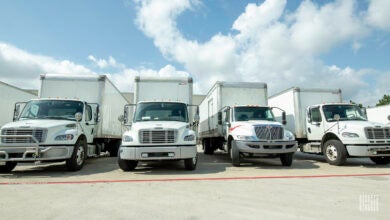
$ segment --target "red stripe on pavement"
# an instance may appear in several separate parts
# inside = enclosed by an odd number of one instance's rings
[[[164,182],[187,181],[212,181],[235,180],[245,180],[268,179],[290,179],[297,178],[295,179],[316,178],[325,178],[348,177],[358,177],[381,176],[390,176],[390,173],[380,173],[378,174],[341,174],[319,175],[310,175],[288,176],[270,176],[236,177],[231,177],[209,178],[175,178],[153,179],[149,179],[127,180],[91,180],[69,181],[57,181],[27,182],[0,182],[0,185],[37,185],[41,184],[44,185],[67,184],[86,184],[109,183],[123,183],[146,182]]]

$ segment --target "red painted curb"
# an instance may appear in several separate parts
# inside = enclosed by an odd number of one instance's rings
[[[267,179],[290,179],[297,178],[295,179],[318,178],[325,178],[348,177],[357,177],[380,176],[390,176],[390,173],[382,173],[380,174],[341,174],[319,175],[313,175],[291,176],[264,176],[242,177],[231,177],[209,178],[176,178],[154,179],[150,179],[128,180],[98,180],[64,181],[57,181],[49,182],[51,181],[43,182],[0,182],[0,185],[37,185],[41,184],[44,185],[67,184],[86,184],[109,183],[123,183],[146,182],[164,182],[187,181],[212,181],[235,180],[244,180]]]

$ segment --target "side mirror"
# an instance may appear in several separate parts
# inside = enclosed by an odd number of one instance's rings
[[[80,122],[82,119],[82,113],[78,112],[75,114],[75,118],[77,122]]]
[[[335,114],[334,117],[335,120],[338,121],[340,120],[340,115],[339,114]]]
[[[282,114],[282,124],[285,125],[287,124],[286,116],[286,112],[283,111]]]
[[[123,123],[125,119],[124,115],[120,115],[118,118],[118,121],[122,123]]]
[[[308,122],[311,123],[312,122],[311,117],[311,112],[309,109],[307,113]]]
[[[221,125],[222,125],[222,112],[218,112],[218,124]]]
[[[195,115],[194,116],[194,120],[195,122],[199,122],[200,118],[201,117],[197,114]]]
[[[13,121],[16,121],[18,119],[20,112],[20,104],[16,103],[14,109]]]

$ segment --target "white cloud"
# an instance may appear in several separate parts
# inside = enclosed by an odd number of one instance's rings
[[[390,31],[390,1],[388,0],[371,0],[369,6],[367,14],[367,23],[374,26],[385,30]]]
[[[51,57],[33,54],[27,52],[8,44],[0,42],[0,80],[13,85],[25,88],[37,88],[39,83],[39,75],[46,73],[71,74],[93,74],[95,73],[82,65],[78,65],[68,60],[57,60]]]
[[[341,88],[345,99],[363,100],[366,105],[376,101],[373,97],[369,99],[364,94],[377,94],[389,92],[388,87],[379,87],[376,81],[366,82],[366,77],[373,75],[378,78],[388,78],[387,73],[376,71],[358,70],[348,67],[327,66],[318,58],[323,54],[342,44],[350,44],[352,49],[356,52],[363,46],[360,40],[369,35],[371,30],[358,8],[355,0],[339,0],[321,5],[316,4],[309,0],[303,1],[299,6],[296,11],[286,12],[286,0],[267,0],[260,4],[248,4],[245,10],[232,25],[232,29],[239,33],[226,35],[216,34],[209,41],[202,43],[186,39],[176,25],[176,18],[186,10],[194,10],[198,2],[189,0],[177,1],[148,0],[143,2],[138,1],[137,25],[149,37],[153,39],[154,43],[166,57],[182,63],[185,67],[195,78],[195,91],[205,93],[216,80],[237,81],[235,80],[268,82],[270,94],[294,86],[333,88]],[[379,91],[373,93],[371,87],[375,87]],[[370,7],[380,3],[372,1]]]

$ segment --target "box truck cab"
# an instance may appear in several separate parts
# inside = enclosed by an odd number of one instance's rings
[[[5,125],[1,128],[0,159],[0,172],[10,172],[18,163],[29,162],[42,162],[65,161],[67,169],[71,171],[81,170],[87,157],[99,155],[101,151],[108,150],[116,154],[121,141],[121,124],[117,122],[117,118],[123,112],[122,107],[114,107],[118,102],[123,104],[127,103],[121,95],[105,76],[73,76],[51,75],[41,75],[40,99],[34,99],[26,102],[22,111],[20,111],[22,103],[17,104],[15,110],[14,121]],[[51,97],[62,97],[60,98],[49,98]]]
[[[352,104],[341,103],[341,90],[315,89],[304,89],[295,87],[269,98],[270,103],[281,108],[286,110],[288,124],[290,124],[299,143],[300,151],[307,153],[323,154],[328,163],[334,165],[341,165],[345,163],[347,157],[368,157],[377,164],[388,164],[390,160],[390,128],[388,125],[367,121],[364,111],[357,106]],[[313,104],[319,102],[324,104]]]
[[[192,110],[192,78],[186,77],[167,77],[163,78],[151,77],[135,77],[135,91],[134,95],[136,104],[125,107],[124,122],[130,128],[123,135],[119,153],[118,163],[120,168],[125,171],[129,171],[135,169],[139,161],[172,160],[184,160],[185,169],[192,170],[196,169],[197,161],[196,134],[192,128],[197,123],[192,123],[192,117],[196,118]]]
[[[202,143],[205,154],[212,154],[215,150],[220,149],[230,153],[233,166],[240,166],[241,160],[245,157],[253,157],[258,156],[265,157],[279,157],[283,166],[288,166],[292,165],[293,155],[297,148],[297,145],[293,135],[290,131],[286,130],[282,124],[275,121],[272,110],[267,104],[267,88],[265,83],[227,82],[217,82],[208,93],[206,97],[200,105],[200,115],[199,138]]]

